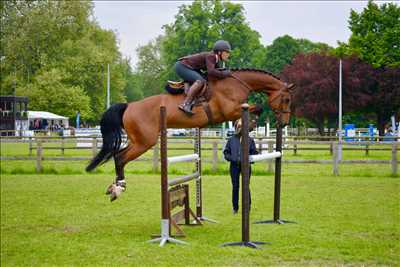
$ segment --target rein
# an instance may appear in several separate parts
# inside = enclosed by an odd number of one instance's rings
[[[233,74],[231,74],[231,77],[238,81],[244,86],[248,89],[250,90],[248,91],[252,91],[252,88],[245,82]]]
[[[283,95],[282,93],[282,89],[280,89],[278,93],[278,94],[271,98],[270,99],[270,103],[277,100],[279,96],[280,98],[279,109],[275,110],[272,110],[276,113],[291,113],[290,109],[286,109],[286,110],[282,108],[282,99]],[[252,91],[252,88],[245,82],[233,74],[231,74],[231,77],[238,81],[250,91]],[[288,84],[284,83],[285,88],[288,86],[286,85]]]

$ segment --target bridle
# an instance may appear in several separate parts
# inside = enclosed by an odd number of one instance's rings
[[[273,109],[274,113],[291,113],[291,111],[288,104],[286,109],[283,108],[283,89],[285,88],[286,90],[287,86],[287,83],[284,83],[284,86],[285,87],[280,89],[276,95],[270,98],[270,104],[276,101],[277,100],[279,100],[279,104],[278,109]]]
[[[272,109],[275,114],[275,115],[280,116],[281,114],[290,113],[291,113],[289,106],[285,109],[283,107],[283,89],[285,89],[289,86],[288,85],[287,83],[284,83],[284,87],[280,89],[279,90],[277,94],[269,99],[270,104],[272,104],[274,101],[279,100],[279,105],[278,109]],[[231,74],[231,77],[238,81],[244,86],[251,91],[252,89],[247,83],[239,78],[233,74]]]

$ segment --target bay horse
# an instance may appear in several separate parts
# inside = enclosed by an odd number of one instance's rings
[[[154,146],[157,142],[160,130],[160,107],[165,105],[167,113],[167,122],[168,128],[202,128],[208,125],[211,114],[213,123],[219,123],[237,120],[241,115],[241,104],[246,101],[250,92],[262,92],[268,95],[269,105],[276,115],[277,121],[281,126],[288,125],[290,114],[291,95],[290,91],[294,88],[294,84],[288,84],[282,81],[277,77],[266,71],[254,69],[234,69],[230,77],[220,80],[210,80],[208,84],[212,89],[212,96],[209,102],[210,114],[207,115],[204,108],[196,105],[193,109],[195,114],[190,117],[178,109],[178,104],[182,102],[184,96],[167,94],[151,96],[137,102],[115,104],[105,111],[100,122],[103,144],[101,149],[86,168],[86,171],[91,171],[99,165],[104,163],[113,157],[115,163],[116,181],[108,187],[106,193],[111,195],[111,201],[115,200],[126,188],[124,166],[129,162],[137,158]],[[123,128],[128,136],[128,145],[121,150],[122,134]]]

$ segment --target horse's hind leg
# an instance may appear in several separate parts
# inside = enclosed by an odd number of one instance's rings
[[[133,144],[129,143],[127,144],[129,145],[117,153],[119,154],[114,155],[114,160],[116,176],[115,182],[108,186],[107,191],[106,189],[106,194],[111,194],[111,201],[115,200],[120,194],[123,190],[124,192],[126,188],[126,185],[124,171],[124,167],[121,163],[120,155],[126,151],[127,150],[129,150],[132,145]]]
[[[124,172],[124,168],[127,163],[137,158],[144,153],[156,143],[149,145],[134,143],[136,144],[129,143],[128,147],[122,150],[116,155],[114,157],[116,176],[115,183],[111,184],[107,189],[106,194],[111,194],[110,199],[113,202],[126,188],[126,184]]]
[[[110,186],[108,191],[106,192],[111,194],[111,201],[115,200],[125,189],[126,185],[124,173],[124,168],[127,163],[139,157],[157,143],[158,135],[159,131],[156,117],[154,118],[147,116],[146,118],[151,120],[143,122],[143,117],[128,116],[123,120],[125,131],[128,136],[128,146],[115,155],[114,156],[116,175],[116,180],[114,184]]]

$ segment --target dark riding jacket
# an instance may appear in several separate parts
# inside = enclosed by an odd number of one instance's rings
[[[191,69],[198,71],[200,70],[203,71],[207,71],[208,75],[214,77],[218,79],[222,79],[227,77],[230,76],[230,71],[226,70],[221,70],[217,69],[217,63],[218,65],[217,56],[214,52],[203,52],[201,53],[186,56],[179,59],[180,62]]]
[[[226,160],[232,162],[230,163],[239,164],[241,161],[241,151],[240,136],[238,135],[233,135],[233,136],[229,138],[227,143],[223,152]],[[251,155],[255,155],[259,153],[257,152],[255,142],[253,138],[249,137],[249,154]]]

